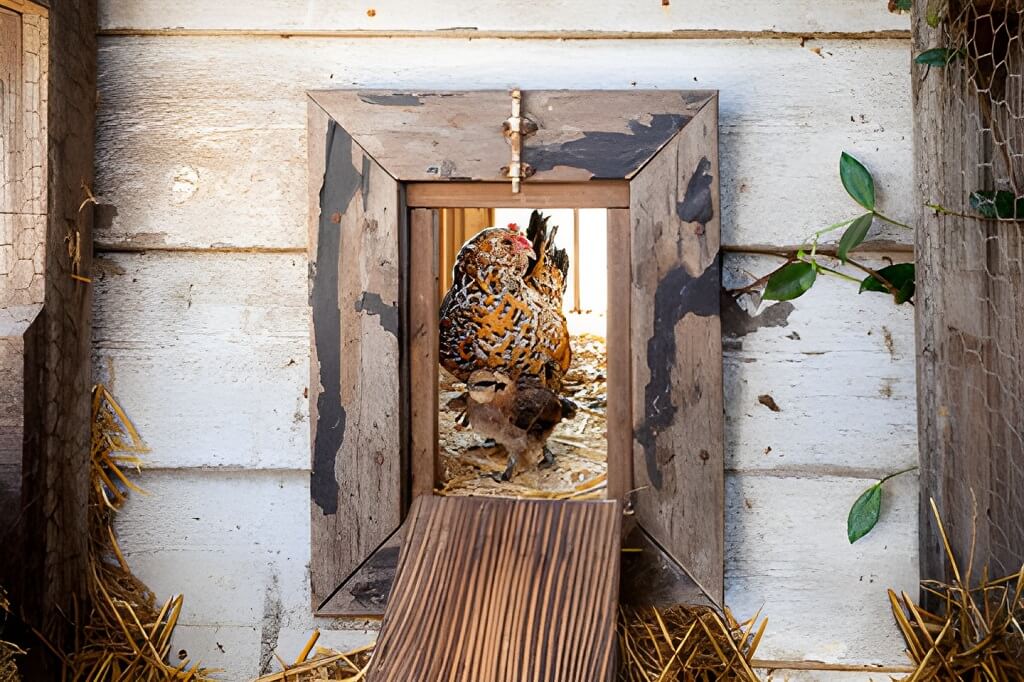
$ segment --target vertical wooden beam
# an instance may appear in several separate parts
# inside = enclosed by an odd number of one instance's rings
[[[722,600],[724,563],[724,432],[722,358],[719,308],[720,276],[720,225],[717,97],[708,102],[681,131],[660,150],[630,183],[631,253],[632,267],[631,340],[633,388],[634,478],[637,487],[636,518],[644,529],[716,602]]]
[[[17,167],[20,154],[22,125],[20,111],[22,84],[22,23],[20,14],[0,7],[0,208],[0,306],[7,307],[16,287],[12,275],[18,248],[14,241],[19,234],[20,216],[5,215],[19,203],[21,191]],[[11,329],[0,329],[0,536],[4,535],[20,511],[22,458],[24,373],[22,331]],[[0,569],[0,583],[5,577]]]
[[[11,407],[4,420],[18,422],[4,437],[0,459],[21,470],[20,495],[4,486],[18,513],[4,519],[0,542],[9,549],[0,562],[14,605],[29,625],[44,634],[55,647],[66,650],[72,633],[69,618],[84,601],[88,552],[87,506],[89,477],[91,285],[71,275],[88,277],[91,266],[92,206],[81,204],[93,179],[93,149],[96,97],[96,0],[57,3],[51,11],[29,3],[15,10],[20,22],[20,62],[15,69],[4,68],[3,179],[0,236],[0,352],[0,401]],[[27,679],[59,678],[59,663],[47,659],[44,647],[32,646],[23,671]],[[4,49],[11,45],[11,13],[3,12]],[[7,80],[21,77],[12,102]]]
[[[431,495],[439,478],[438,435],[438,365],[439,352],[438,319],[439,302],[438,298],[439,236],[438,211],[430,209],[411,209],[409,261],[410,308],[409,312],[410,334],[409,342],[410,376],[411,455],[412,496]]]
[[[607,315],[606,320],[607,386],[607,462],[608,498],[626,502],[627,493],[634,487],[633,470],[633,430],[631,326],[631,303],[632,261],[630,247],[630,221],[628,209],[607,209]],[[574,269],[579,270],[577,261]]]
[[[1001,189],[1024,195],[1023,120],[996,120],[1016,156],[1008,169],[1005,156],[994,148],[991,130],[1001,107],[1021,106],[1020,78],[1006,78],[1005,103],[984,103],[996,90],[980,95],[965,66],[977,55],[971,54],[942,69],[913,66],[915,174],[919,202],[915,230],[918,415],[920,459],[920,563],[922,578],[950,581],[951,572],[929,502],[934,498],[962,572],[973,549],[975,578],[987,563],[991,576],[1017,572],[1024,561],[1024,402],[1024,268],[1024,231],[1020,222],[998,222],[937,213],[924,205],[933,202],[961,214],[976,215],[968,200],[974,191]],[[913,3],[913,53],[947,45],[941,29],[927,26],[925,3]],[[1024,60],[1020,40],[1010,41],[1012,54],[994,56],[995,63],[1007,58],[1011,75]],[[964,4],[969,36],[999,24],[984,16],[975,28],[971,23],[972,3]]]
[[[572,258],[571,263],[574,264],[572,268],[573,292],[573,301],[572,312],[581,313],[581,296],[580,287],[581,283],[580,252],[580,208],[573,208],[573,237]]]
[[[312,306],[314,374],[310,394],[313,435],[311,484],[312,546],[311,573],[314,608],[323,604],[397,528],[401,519],[403,477],[400,372],[400,233],[405,212],[398,183],[357,145],[345,129],[333,121],[326,122],[326,137],[309,150],[323,158],[315,238],[311,238],[310,298]]]

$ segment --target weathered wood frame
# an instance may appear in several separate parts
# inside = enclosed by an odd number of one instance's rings
[[[96,0],[54,3],[29,0],[0,0],[0,8],[20,16],[27,49],[21,68],[27,87],[22,91],[20,163],[5,166],[2,191],[0,257],[4,259],[13,251],[17,265],[0,277],[0,405],[5,408],[0,418],[5,437],[0,439],[0,474],[14,485],[0,483],[0,508],[17,507],[14,516],[0,516],[0,540],[9,550],[0,561],[0,575],[23,619],[58,650],[66,650],[73,633],[68,617],[84,599],[86,583],[90,419],[92,291],[90,281],[93,204],[84,201],[93,181],[96,75]],[[60,662],[43,647],[32,646],[22,672],[29,679],[59,678]],[[13,183],[6,171],[16,169]]]
[[[432,494],[437,477],[437,411],[438,209],[449,207],[599,207],[608,209],[609,333],[608,495],[636,507],[625,528],[660,567],[661,583],[638,601],[722,600],[724,552],[724,460],[721,346],[719,317],[719,208],[716,93],[527,93],[525,101],[552,103],[537,112],[565,107],[563,115],[595,118],[586,97],[606,97],[612,113],[597,134],[624,149],[645,145],[617,168],[591,168],[575,143],[580,133],[560,130],[553,115],[541,120],[540,140],[528,140],[524,153],[528,163],[533,143],[542,170],[514,196],[498,171],[508,152],[499,130],[509,95],[492,92],[428,94],[332,91],[309,93],[310,266],[313,315],[310,401],[312,457],[312,604],[321,616],[375,616],[381,614],[397,558],[401,521],[415,496]],[[422,161],[421,137],[443,127],[450,110],[460,117],[460,136],[429,158],[445,159],[435,167]],[[353,408],[364,423],[355,436],[337,433],[337,425],[353,427]],[[356,396],[361,381],[375,392],[371,406]],[[446,164],[468,174],[430,177]],[[641,114],[636,109],[656,97],[657,114]],[[372,378],[384,365],[390,367],[390,379]],[[424,99],[434,108],[416,118]],[[564,154],[545,166],[543,154]],[[366,420],[372,420],[374,438],[367,437]],[[474,153],[464,161],[463,141]],[[361,263],[371,251],[376,264]]]

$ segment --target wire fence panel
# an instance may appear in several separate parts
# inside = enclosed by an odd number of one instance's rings
[[[949,569],[927,498],[935,498],[962,569],[977,575],[986,563],[992,576],[1017,572],[1024,561],[1024,329],[1024,17],[1024,0],[922,0],[914,2],[914,81],[917,178],[922,195],[916,240],[918,293],[917,302],[920,433],[922,468],[922,576],[947,579]]]

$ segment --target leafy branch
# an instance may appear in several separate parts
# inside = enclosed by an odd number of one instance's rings
[[[850,257],[850,253],[864,242],[876,219],[906,229],[911,227],[882,213],[876,205],[875,185],[873,177],[863,164],[845,151],[840,158],[839,170],[842,183],[848,194],[867,212],[859,216],[834,223],[813,233],[802,246],[793,251],[764,251],[765,254],[782,258],[786,261],[774,270],[745,287],[731,291],[734,296],[763,288],[762,299],[784,301],[800,297],[814,285],[819,275],[833,276],[859,285],[859,291],[889,293],[897,304],[912,302],[915,284],[915,272],[913,263],[892,264],[877,270]],[[823,248],[820,244],[822,238],[841,229],[844,230],[836,248]],[[855,268],[863,273],[864,277],[854,277],[832,266],[836,262]]]

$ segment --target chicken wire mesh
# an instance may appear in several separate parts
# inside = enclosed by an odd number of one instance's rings
[[[939,415],[940,431],[946,416],[960,428],[946,473],[947,484],[962,489],[946,497],[945,513],[956,519],[975,519],[970,528],[959,528],[963,554],[978,554],[994,576],[1018,572],[1024,552],[1024,516],[1020,499],[1024,486],[1024,378],[1022,374],[1024,330],[1024,138],[1024,0],[928,0],[928,24],[938,23],[944,47],[930,51],[929,68],[922,78],[942,78],[939,121],[943,126],[923,133],[942,137],[931,143],[942,150],[945,191],[934,207],[948,220],[944,248],[948,254],[932,261],[932,267],[949,266],[946,300],[960,296],[959,311],[938,322],[948,342],[943,359],[948,392],[936,402],[960,414]],[[955,459],[975,458],[986,465],[968,464]]]

